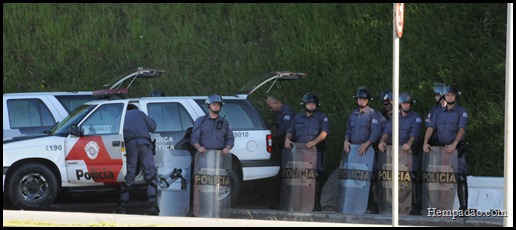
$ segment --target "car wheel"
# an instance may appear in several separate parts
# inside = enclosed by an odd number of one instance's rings
[[[45,209],[50,205],[55,202],[58,192],[58,184],[57,179],[53,172],[47,167],[39,163],[27,163],[29,164],[24,164],[17,168],[15,170],[11,175],[8,181],[7,194],[12,205],[17,209],[38,210]]]

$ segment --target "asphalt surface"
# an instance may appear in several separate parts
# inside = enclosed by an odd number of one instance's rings
[[[14,210],[4,196],[3,205],[3,217],[4,225],[13,221],[39,221],[65,225],[70,224],[115,223],[119,226],[239,226],[279,226],[283,227],[292,226],[302,226],[306,227],[313,226],[323,227],[352,226],[393,226],[391,214],[364,214],[360,215],[339,213],[332,210],[325,210],[317,212],[292,212],[270,209],[269,207],[276,199],[272,192],[259,189],[265,185],[261,182],[252,184],[246,184],[241,194],[245,194],[230,211],[230,216],[226,218],[176,217],[166,216],[152,216],[145,213],[148,209],[145,205],[143,193],[133,193],[126,214],[117,214],[117,207],[118,193],[111,192],[61,195],[56,202],[44,211],[26,211]],[[449,216],[429,216],[425,215],[399,215],[398,226],[431,226],[454,227],[503,227],[503,217],[459,217],[453,218]],[[270,180],[262,182],[270,184]]]

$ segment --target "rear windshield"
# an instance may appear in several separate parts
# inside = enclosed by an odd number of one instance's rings
[[[266,130],[268,129],[262,117],[259,113],[257,109],[248,101],[244,100],[224,100],[224,104],[219,115],[224,118],[229,122],[231,127],[233,131],[246,130]],[[195,100],[204,111],[206,113],[208,113],[208,107],[205,103],[205,100]]]
[[[55,96],[56,98],[63,106],[67,111],[69,113],[78,107],[86,102],[96,99],[93,95],[65,95],[67,96],[62,95],[60,96]]]

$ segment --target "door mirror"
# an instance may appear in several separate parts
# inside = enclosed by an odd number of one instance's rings
[[[69,134],[77,137],[80,137],[80,132],[77,124],[72,124],[69,129]]]

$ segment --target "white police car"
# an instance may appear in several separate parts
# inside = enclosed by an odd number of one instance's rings
[[[99,95],[94,95],[94,91],[64,92],[35,92],[9,93],[3,94],[3,139],[8,139],[12,137],[36,134],[41,134],[51,129],[57,123],[61,121],[73,110],[85,102],[94,100],[106,95],[102,94],[115,91],[118,88],[131,86],[123,84],[131,83],[137,78],[150,78],[159,77],[163,71],[150,69],[145,69],[141,67],[125,76],[115,79],[111,83],[103,85],[112,91],[98,91]]]
[[[152,137],[156,140],[156,153],[155,158],[158,168],[179,158],[189,157],[193,150],[189,142],[188,132],[197,118],[207,113],[206,96],[179,96],[177,97],[148,97],[125,99],[95,100],[81,105],[46,135],[23,136],[4,141],[3,148],[3,191],[8,197],[13,206],[20,209],[44,209],[55,201],[60,191],[89,188],[106,188],[118,185],[123,182],[126,171],[125,146],[123,134],[123,125],[127,104],[133,104],[156,121],[158,127]],[[231,96],[222,96],[225,103],[220,113],[230,124],[234,132],[236,146],[231,150],[232,158],[231,187],[233,202],[237,199],[242,181],[273,177],[279,173],[279,163],[271,159],[271,133],[261,115],[246,97],[267,81],[298,79],[306,74],[289,72],[274,72],[254,84],[249,84],[251,90]],[[145,183],[140,172],[136,179],[137,183]],[[186,165],[182,171],[185,177],[190,176]],[[115,90],[118,94],[124,90]]]

